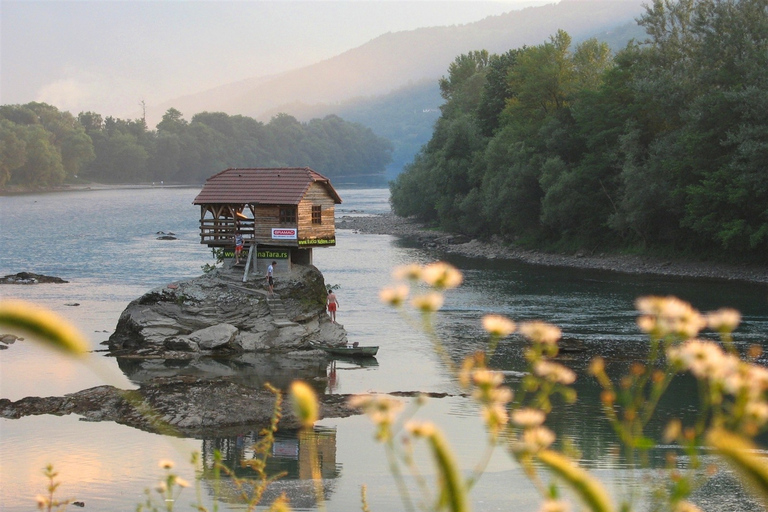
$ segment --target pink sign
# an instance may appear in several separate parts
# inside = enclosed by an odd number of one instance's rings
[[[294,240],[297,239],[297,228],[272,228],[272,239],[290,239]]]

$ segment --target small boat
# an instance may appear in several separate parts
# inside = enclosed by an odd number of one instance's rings
[[[349,357],[372,357],[376,355],[378,351],[379,346],[361,346],[356,342],[352,344],[332,346],[322,344],[311,340],[311,345],[316,348],[326,351],[328,354]]]

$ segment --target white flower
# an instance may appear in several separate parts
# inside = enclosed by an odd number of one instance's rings
[[[394,306],[401,306],[409,295],[409,287],[401,284],[401,285],[383,288],[379,293],[380,300],[385,303]]]
[[[741,315],[737,310],[728,308],[722,308],[718,310],[707,314],[707,325],[712,329],[721,332],[733,332],[739,324],[741,320]]]
[[[443,295],[435,291],[427,294],[414,297],[412,300],[412,305],[417,309],[425,313],[431,313],[437,311],[442,307],[444,300]]]
[[[396,279],[401,280],[405,279],[414,281],[421,278],[422,268],[417,264],[413,263],[395,268],[392,273],[393,277]]]
[[[522,427],[528,428],[542,425],[546,417],[544,412],[536,409],[528,408],[514,410],[512,413],[512,421],[516,424]]]
[[[516,327],[515,323],[511,320],[501,315],[496,315],[491,314],[483,316],[482,321],[483,328],[491,335],[501,337],[506,337],[515,331]]]
[[[541,321],[528,321],[520,324],[519,331],[525,338],[533,342],[549,345],[555,345],[561,336],[561,330],[557,327]]]
[[[549,499],[543,502],[538,512],[570,512],[570,507],[568,503],[563,501]]]
[[[576,374],[568,368],[559,364],[546,361],[537,361],[534,366],[534,373],[539,376],[547,380],[567,385],[572,384],[576,379]]]
[[[451,265],[444,262],[437,262],[425,266],[422,270],[421,277],[425,283],[435,288],[440,290],[456,288],[462,283],[463,279],[461,272]]]
[[[524,430],[522,438],[525,450],[529,452],[537,452],[550,446],[555,441],[556,437],[552,431],[545,427],[541,426]]]

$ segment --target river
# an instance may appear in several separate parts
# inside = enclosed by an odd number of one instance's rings
[[[738,308],[745,318],[736,338],[742,346],[755,343],[768,348],[768,294],[766,286],[732,282],[633,276],[594,271],[536,267],[512,262],[461,258],[437,254],[389,236],[337,230],[337,247],[315,249],[314,261],[328,283],[338,285],[339,319],[353,341],[381,346],[376,360],[366,365],[340,361],[325,392],[346,393],[414,391],[448,393],[449,397],[429,400],[416,417],[438,422],[450,441],[463,470],[470,471],[478,461],[485,437],[475,407],[468,401],[428,339],[401,314],[378,302],[378,290],[391,283],[391,269],[409,262],[424,263],[444,258],[464,272],[464,285],[446,295],[446,303],[436,318],[436,329],[450,357],[456,361],[486,345],[479,321],[485,313],[500,313],[516,320],[541,319],[562,327],[565,337],[583,344],[589,354],[601,353],[618,367],[643,355],[647,343],[635,326],[634,298],[649,294],[677,295],[705,312],[724,306]],[[159,188],[85,191],[0,197],[0,276],[25,271],[62,277],[70,283],[0,287],[1,296],[31,300],[67,316],[83,331],[94,349],[85,363],[70,361],[24,340],[0,352],[0,397],[14,400],[29,396],[58,396],[106,383],[123,388],[137,387],[115,360],[107,356],[101,343],[108,338],[126,304],[155,286],[201,274],[201,265],[213,262],[209,249],[199,244],[198,209],[191,204],[199,189]],[[0,419],[0,509],[13,512],[34,509],[34,497],[46,490],[41,468],[51,462],[59,472],[61,498],[73,497],[85,504],[87,510],[133,510],[160,478],[159,459],[175,459],[178,473],[191,482],[196,475],[187,462],[191,451],[223,450],[232,464],[254,456],[249,447],[258,435],[247,428],[238,436],[200,440],[169,438],[109,422],[84,422],[75,417],[34,416],[16,420]],[[403,510],[382,446],[373,441],[373,428],[366,417],[320,420],[311,440],[291,432],[280,433],[270,469],[288,471],[267,498],[285,490],[296,510],[316,510],[305,457],[307,443],[316,443],[323,455],[322,469],[327,510],[361,510],[360,487],[366,485],[368,507],[377,512]],[[581,463],[593,470],[618,497],[642,488],[659,477],[654,471],[632,469],[615,456],[615,438],[599,416],[596,400],[599,390],[584,372],[587,356],[577,356],[570,362],[579,375],[576,386],[581,400],[574,406],[558,407],[549,420],[561,439],[567,439],[581,450]],[[497,451],[471,494],[474,510],[537,510],[540,499],[519,468],[501,451]],[[754,505],[723,471],[695,495],[705,510],[752,510]],[[387,189],[341,190],[337,216],[389,212]],[[524,368],[520,340],[513,337],[501,344],[490,363],[512,377]],[[691,413],[691,383],[681,378],[660,409],[663,416]],[[202,481],[203,502],[212,510],[214,497],[210,481]],[[182,492],[175,510],[184,510],[195,499],[193,490]],[[421,451],[416,456],[428,478],[435,472]],[[218,507],[237,510],[228,497],[221,497]],[[177,240],[157,240],[161,233],[172,232]],[[655,450],[660,460],[668,447]]]

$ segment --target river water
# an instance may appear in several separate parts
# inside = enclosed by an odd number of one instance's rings
[[[486,345],[479,319],[486,313],[501,313],[516,320],[541,319],[560,326],[568,339],[606,357],[617,370],[644,354],[646,343],[635,327],[634,298],[648,294],[677,295],[705,312],[727,305],[741,310],[744,320],[736,335],[741,346],[756,343],[768,348],[768,291],[765,286],[731,282],[621,275],[604,272],[537,267],[517,263],[463,258],[433,253],[393,237],[338,230],[336,247],[315,249],[314,260],[328,283],[338,285],[339,319],[353,341],[381,347],[377,358],[366,365],[340,360],[325,386],[325,393],[404,392],[413,391],[447,393],[449,397],[429,400],[416,417],[436,421],[445,432],[464,471],[471,471],[480,458],[485,437],[475,407],[465,398],[444,361],[435,353],[428,337],[411,323],[412,319],[378,302],[378,290],[391,283],[390,270],[399,265],[446,259],[464,272],[465,284],[448,294],[434,325],[447,353],[455,362]],[[24,340],[0,352],[0,397],[15,400],[28,396],[58,396],[106,383],[123,388],[136,388],[130,371],[105,354],[100,343],[108,338],[126,304],[155,286],[201,274],[201,265],[213,262],[209,249],[199,244],[198,209],[191,204],[199,189],[157,188],[73,192],[0,197],[0,276],[25,271],[62,277],[70,283],[0,287],[0,295],[37,302],[70,318],[90,340],[94,350],[85,363],[70,361]],[[133,510],[160,478],[159,459],[175,459],[178,473],[192,482],[196,475],[187,462],[192,451],[201,451],[208,462],[213,449],[219,449],[242,476],[248,473],[241,463],[254,455],[251,446],[259,434],[245,427],[238,436],[206,439],[173,439],[109,422],[85,422],[74,416],[35,416],[16,420],[0,419],[0,510],[9,511],[33,510],[35,496],[46,490],[41,468],[52,462],[59,472],[60,498],[77,498],[90,510]],[[365,417],[321,420],[312,435],[280,432],[269,470],[288,472],[266,495],[266,501],[285,491],[295,510],[316,510],[306,457],[309,444],[319,447],[327,510],[361,510],[361,486],[366,485],[368,507],[377,512],[403,510],[382,446],[373,441],[373,428]],[[577,353],[569,363],[578,373],[578,404],[558,407],[548,421],[560,438],[572,442],[581,452],[581,463],[594,471],[617,497],[642,490],[660,479],[657,471],[633,469],[616,456],[616,440],[599,416],[597,387],[584,373],[587,357]],[[474,510],[538,510],[539,497],[520,469],[502,451],[496,451],[471,495]],[[720,472],[695,495],[704,510],[750,510],[755,507],[724,470]],[[337,208],[337,216],[389,212],[387,189],[339,190],[344,203]],[[490,365],[506,372],[513,387],[524,365],[521,357],[522,341],[510,337],[496,352]],[[661,406],[661,417],[691,414],[696,387],[681,378]],[[216,498],[220,509],[237,509],[230,484],[218,499],[209,480],[202,479],[202,501],[212,510]],[[179,496],[176,510],[185,510],[196,498],[190,488]],[[427,478],[435,476],[429,460],[418,450],[416,459]],[[158,240],[159,233],[173,232],[177,240]],[[660,461],[669,446],[654,451]]]

